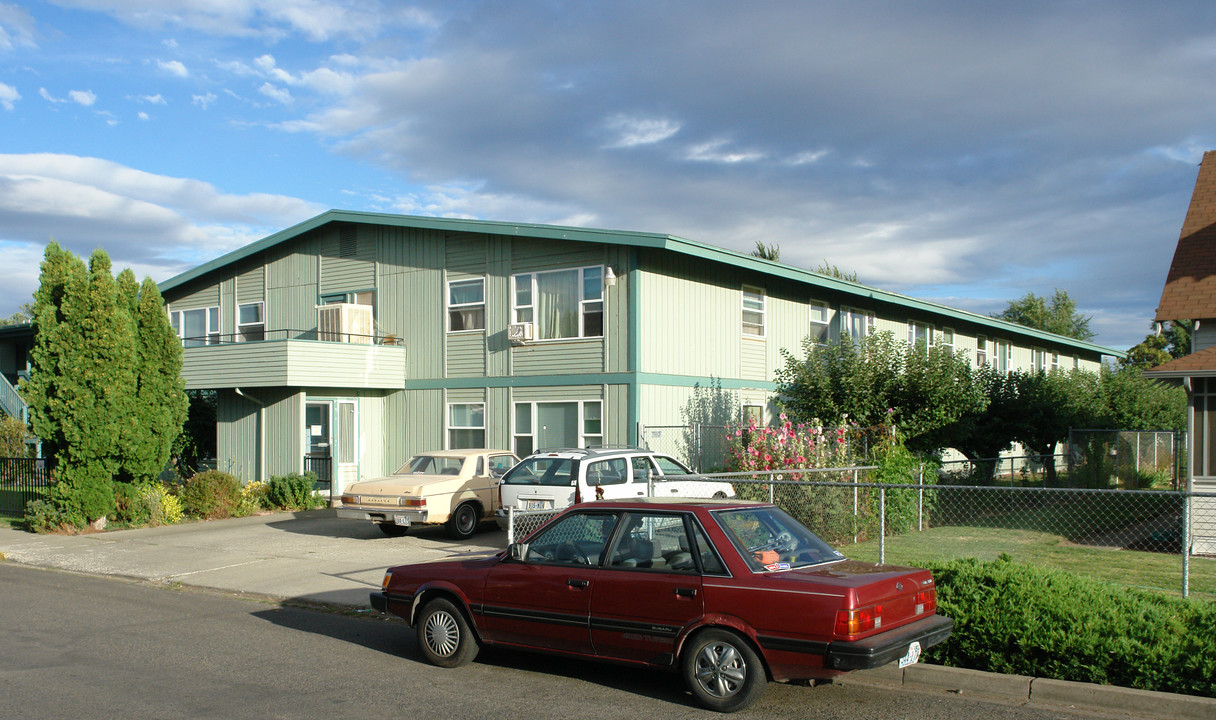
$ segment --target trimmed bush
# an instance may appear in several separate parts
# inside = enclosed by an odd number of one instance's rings
[[[938,586],[939,612],[955,619],[955,629],[949,641],[927,651],[927,659],[945,665],[995,672],[1212,697],[1216,697],[1216,639],[1209,630],[1216,626],[1216,604],[1115,587],[1060,571],[1012,562],[1007,555],[986,564],[973,559],[922,564],[932,570]]]
[[[269,505],[276,508],[289,509],[311,509],[321,507],[325,500],[313,492],[318,478],[310,472],[303,475],[297,474],[271,477],[267,483],[266,500]]]
[[[217,519],[231,517],[239,504],[241,488],[239,481],[231,475],[215,470],[211,470],[196,474],[186,481],[180,491],[180,498],[184,512],[189,515],[204,519]]]
[[[150,524],[152,513],[152,506],[145,494],[146,486],[138,484],[120,482],[114,484],[114,492],[116,505],[115,518],[118,522],[128,525],[134,526]]]
[[[45,500],[33,500],[26,504],[24,514],[24,520],[28,530],[37,533],[45,533],[73,531],[77,529],[75,525],[69,521],[67,514],[59,507]]]

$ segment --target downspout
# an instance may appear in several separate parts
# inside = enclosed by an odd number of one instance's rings
[[[626,315],[628,346],[628,369],[629,376],[627,398],[628,444],[640,447],[642,438],[638,436],[640,417],[640,338],[639,315],[641,289],[640,284],[640,271],[638,259],[638,248],[632,247],[629,253],[629,259]]]
[[[265,482],[265,444],[263,435],[264,421],[264,416],[266,403],[246,393],[241,388],[237,387],[233,389],[237,395],[250,401],[258,406],[258,410],[255,434],[255,440],[257,443],[257,482]]]

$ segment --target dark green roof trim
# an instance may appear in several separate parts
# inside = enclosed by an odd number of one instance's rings
[[[869,310],[880,303],[951,319],[957,322],[985,328],[994,336],[1027,338],[1051,345],[1122,358],[1126,352],[1022,326],[1014,323],[871,287],[671,235],[524,223],[402,215],[340,210],[331,210],[245,246],[160,283],[158,287],[163,294],[209,273],[327,224],[345,222],[448,231],[590,242],[665,250],[819,288],[853,298],[848,302]]]

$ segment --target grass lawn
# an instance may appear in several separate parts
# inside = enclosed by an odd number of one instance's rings
[[[937,528],[886,538],[885,558],[888,563],[914,565],[923,562],[973,557],[983,561],[995,560],[1002,553],[1010,555],[1015,561],[1058,569],[1120,585],[1182,594],[1182,555],[1086,546],[1072,543],[1063,537],[1051,533],[1001,528],[954,526]],[[1189,572],[1190,597],[1216,602],[1216,558],[1191,557]],[[837,547],[850,558],[877,563],[879,553],[878,540]]]

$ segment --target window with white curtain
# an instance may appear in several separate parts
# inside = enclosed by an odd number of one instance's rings
[[[449,332],[478,331],[485,329],[485,282],[483,277],[477,279],[450,281],[448,285],[448,302]]]
[[[604,325],[603,286],[603,268],[599,266],[565,270],[520,274],[514,276],[515,293],[514,319],[516,323],[534,322],[536,339],[541,340],[603,336]]]
[[[865,337],[875,332],[876,321],[874,313],[852,308],[842,308],[841,315],[841,337],[847,336],[855,342],[859,342]]]

